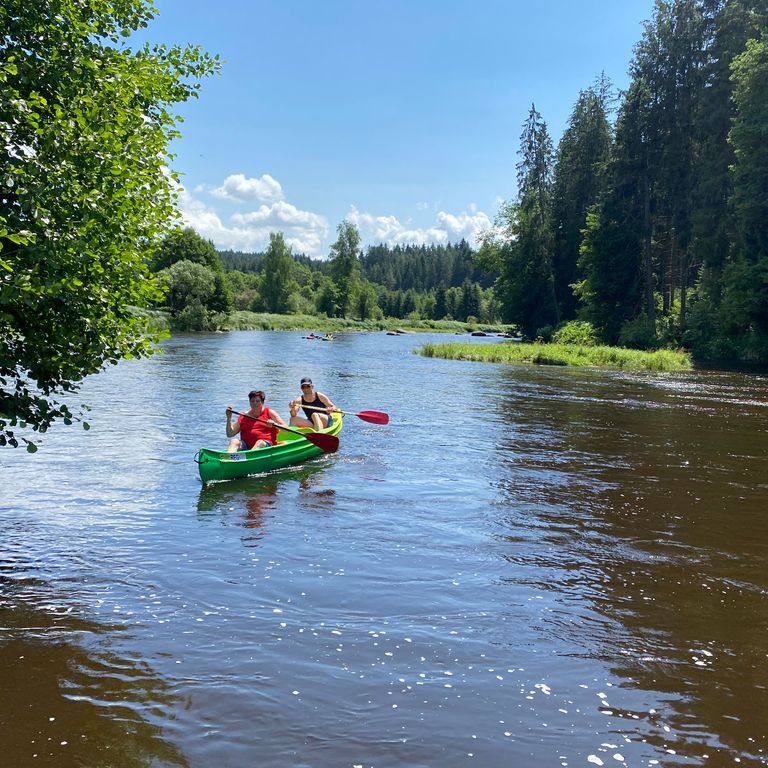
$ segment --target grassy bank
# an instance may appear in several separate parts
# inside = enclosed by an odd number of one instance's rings
[[[414,321],[392,318],[377,320],[362,321],[343,318],[332,318],[308,315],[284,315],[238,311],[230,314],[220,326],[222,330],[272,330],[329,332],[358,331],[390,331],[401,330],[417,332],[465,333],[469,331],[479,330],[491,333],[499,333],[506,330],[500,326],[471,325],[456,321],[434,321],[428,320]]]
[[[474,344],[470,343],[426,344],[417,351],[421,355],[438,358],[500,363],[553,365],[618,369],[641,371],[670,372],[690,370],[692,366],[691,359],[686,353],[669,350],[660,350],[651,352],[604,346],[586,346],[509,342],[501,342],[492,344]]]
[[[366,331],[391,331],[453,333],[461,334],[476,331],[482,331],[489,334],[500,334],[510,330],[504,326],[462,322],[449,320],[409,320],[393,318],[363,321],[352,319],[300,314],[291,315],[283,314],[257,313],[248,311],[235,311],[227,315],[213,315],[211,329],[226,331],[243,330],[307,331],[321,332]],[[152,310],[130,307],[129,311],[133,314],[146,318],[148,328],[152,330],[188,330],[176,326],[171,320],[169,313],[165,310]]]

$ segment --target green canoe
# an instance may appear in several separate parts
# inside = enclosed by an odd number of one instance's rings
[[[298,464],[323,453],[321,449],[296,432],[311,432],[307,428],[300,428],[295,432],[287,432],[282,430],[278,432],[278,444],[272,447],[255,449],[232,453],[202,448],[195,455],[200,477],[203,483],[219,480],[227,480],[253,474],[268,472],[288,466]],[[324,434],[338,435],[342,429],[343,415],[335,412],[332,425],[323,431]]]

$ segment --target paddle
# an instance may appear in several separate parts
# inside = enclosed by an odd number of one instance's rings
[[[332,453],[337,452],[339,445],[339,440],[335,435],[313,432],[305,433],[289,427],[275,424],[278,429],[297,434],[306,439],[325,452]],[[262,419],[234,410],[230,411],[237,415],[272,426],[272,422]]]
[[[348,415],[354,415],[364,421],[376,424],[386,425],[389,421],[388,413],[376,411],[363,411],[352,414],[351,412],[338,410],[338,412]],[[324,408],[302,404],[302,407],[307,409],[320,411],[333,414],[333,412],[326,408]]]

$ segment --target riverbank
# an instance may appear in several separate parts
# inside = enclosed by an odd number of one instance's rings
[[[395,318],[386,318],[378,320],[357,320],[345,318],[329,318],[324,316],[304,315],[288,315],[237,311],[230,314],[221,325],[221,330],[259,330],[333,332],[354,331],[390,331],[456,333],[467,333],[475,331],[481,331],[490,335],[504,333],[509,329],[498,325],[471,324],[452,320],[419,320],[415,321]]]
[[[393,318],[365,321],[346,318],[329,318],[323,315],[258,313],[247,311],[235,311],[227,315],[221,315],[217,317],[216,330],[223,331],[246,331],[250,330],[336,332],[350,331],[371,332],[379,331],[448,333],[459,334],[478,332],[489,335],[509,334],[512,327],[447,320],[412,320]],[[145,318],[148,332],[171,332],[181,330],[173,327],[169,312],[162,310],[150,310],[130,307],[131,313]]]
[[[415,351],[425,357],[512,364],[528,364],[585,367],[662,372],[677,372],[693,369],[691,358],[687,353],[669,350],[644,351],[604,346],[583,346],[559,344],[504,342],[488,345],[461,343],[427,344]]]

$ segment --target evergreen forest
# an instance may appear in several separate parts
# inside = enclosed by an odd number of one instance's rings
[[[700,361],[768,362],[768,4],[763,0],[658,0],[629,63],[630,85],[619,93],[603,75],[577,95],[563,135],[555,146],[544,118],[533,103],[521,129],[516,170],[517,197],[502,204],[494,225],[475,250],[466,241],[441,245],[373,245],[363,249],[356,228],[344,221],[327,260],[314,260],[291,252],[278,232],[265,253],[221,252],[218,270],[224,281],[218,288],[210,281],[208,296],[219,307],[264,312],[324,314],[330,317],[428,319],[507,324],[530,338],[548,340],[568,323],[576,323],[601,343],[643,349],[685,347]]]

